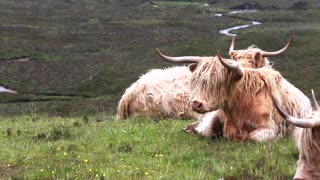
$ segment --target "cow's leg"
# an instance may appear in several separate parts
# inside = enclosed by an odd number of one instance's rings
[[[192,123],[184,127],[183,130],[184,131],[188,133],[196,133],[195,128],[199,125],[200,121],[199,120],[197,121]]]
[[[277,136],[277,130],[275,128],[269,127],[260,127],[250,133],[248,139],[249,140],[256,142],[259,142],[271,140],[276,138]]]
[[[190,124],[186,126],[185,127],[183,130],[188,133],[196,133],[198,132],[194,129],[199,126],[199,124],[203,122],[205,119],[209,119],[212,115],[212,112],[208,113],[207,113],[200,116],[197,121]]]
[[[186,126],[183,130],[187,132],[188,133],[198,133],[204,136],[212,138],[218,137],[222,137],[223,133],[222,134],[223,131],[224,115],[223,111],[219,110],[217,111],[215,111],[207,113],[199,117],[198,121],[195,122]]]
[[[199,124],[195,129],[196,132],[203,136],[211,138],[215,138],[222,137],[223,135],[223,122],[221,118],[218,114],[214,113],[208,113],[207,115]]]
[[[224,124],[223,131],[224,135],[223,136],[229,140],[237,142],[241,142],[247,139],[248,138],[248,134],[247,131],[240,131],[237,126],[233,122],[229,121],[226,121]]]

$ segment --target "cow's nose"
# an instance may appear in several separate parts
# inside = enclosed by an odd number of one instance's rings
[[[193,110],[197,111],[201,111],[203,107],[203,103],[202,103],[198,101],[192,101],[191,105]]]

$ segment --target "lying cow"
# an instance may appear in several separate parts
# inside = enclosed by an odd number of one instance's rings
[[[258,69],[246,68],[241,67],[239,62],[231,60],[223,60],[220,56],[199,61],[194,61],[198,63],[189,65],[189,69],[193,72],[191,79],[191,104],[193,109],[199,113],[211,112],[220,108],[225,112],[226,120],[223,125],[223,131],[224,137],[232,140],[241,141],[248,139],[254,141],[263,141],[280,137],[289,132],[293,129],[287,126],[279,115],[274,113],[270,95],[270,90],[278,92],[278,96],[285,96],[287,100],[283,105],[285,109],[290,110],[290,114],[302,117],[308,117],[312,111],[309,99],[299,90],[287,81],[277,72],[270,67],[263,67]],[[276,90],[272,89],[279,88]]]
[[[265,66],[269,66],[269,62],[266,57],[275,56],[282,53],[286,51],[293,39],[292,36],[285,47],[278,51],[274,52],[267,52],[260,49],[251,47],[246,50],[234,50],[234,43],[235,39],[233,38],[230,48],[229,54],[243,67],[252,68],[260,68]],[[226,117],[223,113],[223,109],[218,112],[212,112],[203,116],[196,122],[186,126],[185,129],[188,132],[196,132],[209,137],[218,137],[223,133],[217,128],[215,127],[220,127],[220,123],[224,121]],[[171,57],[164,55],[157,49],[159,55],[164,59],[171,62],[189,62],[193,59],[185,56],[183,57]],[[210,58],[202,59],[199,61],[192,61],[198,63],[214,61],[215,57],[208,57]],[[192,71],[197,68],[197,64],[191,64],[188,68]],[[210,82],[210,77],[207,77],[206,81]]]
[[[320,151],[320,108],[315,98],[312,90],[312,96],[314,100],[315,110],[310,118],[306,119],[301,119],[295,118],[289,115],[285,112],[282,109],[278,104],[277,100],[273,100],[276,108],[282,117],[288,122],[293,125],[297,127],[295,133],[295,139],[300,153],[298,162],[298,166],[295,174],[294,179],[319,179],[320,175],[320,155],[319,157]]]
[[[246,49],[242,50],[234,50],[235,42],[235,38],[233,35],[229,51],[230,58],[241,63],[242,68],[243,67],[252,68],[259,68],[267,66],[271,66],[271,64],[269,60],[268,61],[268,57],[273,57],[281,54],[287,50],[294,38],[294,36],[291,36],[289,40],[285,46],[281,49],[277,51],[271,52],[265,51],[258,48],[254,45],[250,46]],[[217,128],[209,126],[215,124],[216,125],[220,122],[222,122],[225,117],[222,114],[223,110],[220,110],[218,114],[221,115],[221,119],[215,115],[218,113],[210,113],[208,116],[213,118],[208,118],[207,115],[200,116],[200,117],[197,122],[187,125],[184,129],[186,132],[199,133],[202,135],[209,137],[218,137],[223,133],[221,132],[217,132],[212,129],[217,130]],[[208,125],[206,130],[205,125]],[[203,124],[198,125],[200,124],[199,123],[203,122]],[[208,134],[208,132],[210,132],[213,134]],[[205,122],[207,121],[212,121],[210,122]],[[201,128],[197,127],[200,126]],[[220,125],[217,126],[220,127]]]
[[[175,67],[164,69],[154,69],[143,75],[126,90],[118,104],[117,115],[117,119],[125,119],[129,117],[139,117],[144,116],[154,118],[184,118],[182,119],[198,118],[199,114],[193,111],[191,107],[187,104],[189,97],[189,84],[191,73],[186,66]]]
[[[181,118],[185,119],[194,118],[198,118],[199,114],[195,113],[187,103],[189,96],[189,84],[191,73],[187,67],[172,67],[174,68],[160,69],[155,69],[150,71],[144,75],[137,81],[130,86],[123,95],[118,105],[117,114],[117,119],[124,119],[130,117],[134,117],[145,116],[153,118],[157,117],[160,118]],[[292,40],[292,37],[285,47],[276,52],[267,52],[254,48],[249,51],[257,57],[257,62],[251,61],[248,66],[258,67],[263,62],[269,64],[265,57],[270,56],[274,56],[283,52],[287,49]],[[191,62],[204,60],[213,57],[183,56],[185,57],[172,58],[176,60],[178,59],[182,62],[190,63]],[[239,54],[236,58],[243,59],[243,57],[248,57],[248,55],[244,55],[244,50],[233,50],[235,38],[233,38],[230,48],[230,53]],[[197,122],[192,124],[192,130],[199,123]],[[200,119],[209,119],[202,115]],[[261,54],[259,56],[255,54]]]
[[[274,112],[273,106],[270,93],[273,92],[275,97],[286,97],[282,105],[292,115],[303,118],[307,117],[311,114],[312,110],[309,99],[298,89],[283,78],[280,73],[269,67],[263,67],[258,69],[244,68],[236,61],[223,59],[219,54],[215,58],[209,61],[201,61],[196,64],[191,65],[190,69],[193,73],[191,79],[190,85],[191,89],[190,100],[193,110],[199,113],[204,113],[213,111],[221,108],[225,112],[226,120],[223,126],[223,133],[226,138],[237,141],[249,140],[254,141],[263,141],[277,138],[282,136],[293,130],[285,123],[279,114]]]

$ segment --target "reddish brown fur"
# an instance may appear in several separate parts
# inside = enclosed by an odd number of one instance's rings
[[[240,63],[242,67],[253,68],[259,68],[267,66],[269,66],[269,60],[261,55],[262,50],[254,46],[252,46],[245,50],[234,50],[229,54],[231,59],[232,59]],[[200,117],[197,122],[195,122],[186,126],[184,129],[188,132],[195,132],[196,127],[203,121],[201,117]],[[219,117],[214,117],[210,120],[213,121],[215,121],[215,119],[219,119]],[[212,136],[216,136],[214,135],[206,135],[208,134],[205,135],[209,137]],[[212,127],[208,127],[208,129],[212,129]],[[212,122],[212,124],[215,124],[215,122]],[[203,134],[200,132],[196,132],[201,134]]]
[[[284,124],[282,119],[279,114],[274,112],[270,92],[275,93],[277,98],[284,93],[287,99],[282,105],[285,109],[292,108],[294,113],[304,117],[309,115],[311,111],[311,106],[308,98],[292,85],[285,80],[278,72],[269,67],[265,67],[257,69],[245,68],[240,67],[243,73],[243,77],[239,80],[235,79],[236,74],[232,71],[231,72],[221,65],[217,59],[209,61],[201,61],[192,76],[191,81],[192,90],[190,99],[193,101],[195,100],[204,103],[205,109],[209,109],[210,111],[222,108],[226,115],[227,120],[224,126],[224,135],[229,139],[238,141],[242,141],[248,139],[254,141],[273,139],[289,132]],[[297,102],[294,98],[298,95],[302,100]]]

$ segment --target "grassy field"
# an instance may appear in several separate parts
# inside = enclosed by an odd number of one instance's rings
[[[117,103],[127,87],[150,69],[166,67],[174,65],[163,61],[156,55],[155,48],[160,48],[164,53],[174,56],[189,55],[214,56],[218,49],[225,58],[232,38],[218,34],[219,30],[259,20],[261,25],[237,31],[236,45],[234,49],[243,49],[253,44],[267,51],[273,51],[283,46],[291,35],[295,35],[296,39],[285,54],[270,59],[283,76],[309,96],[311,87],[320,94],[319,58],[320,31],[319,16],[319,0],[284,0],[252,1],[259,10],[250,13],[230,14],[227,13],[245,5],[246,0],[219,0],[211,5],[206,6],[207,0],[154,0],[128,1],[106,0],[44,0],[22,1],[0,0],[0,84],[16,90],[19,94],[0,94],[0,179],[170,179],[292,179],[295,170],[298,152],[291,138],[256,144],[248,142],[236,143],[223,140],[213,140],[185,134],[181,130],[184,126],[193,121],[133,119],[126,121],[114,121]],[[216,13],[223,13],[222,17],[215,16]],[[27,61],[20,60],[27,57]]]
[[[0,125],[1,130],[0,137],[0,180],[9,178],[16,179],[216,179],[220,178],[229,179],[289,179],[293,177],[298,153],[294,144],[290,138],[264,143],[252,143],[248,142],[240,143],[229,142],[221,139],[217,140],[202,138],[195,135],[186,134],[180,130],[183,126],[192,121],[170,120],[164,120],[158,121],[142,119],[130,119],[126,121],[114,121],[113,117],[106,114],[76,118],[51,117],[35,114],[31,116],[19,116],[3,118]]]

